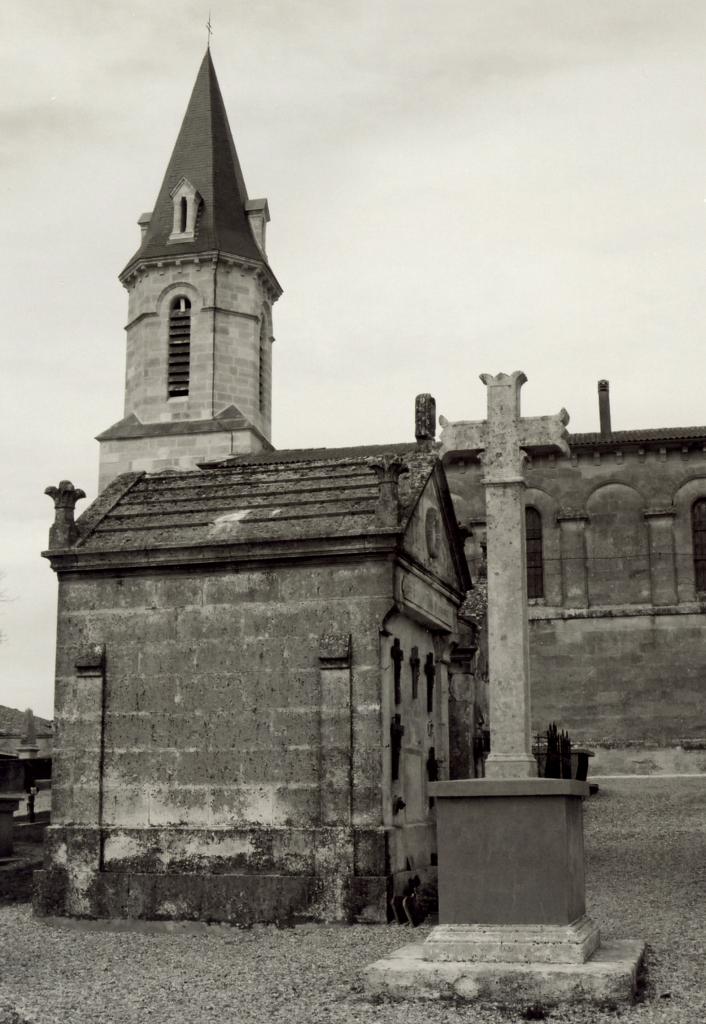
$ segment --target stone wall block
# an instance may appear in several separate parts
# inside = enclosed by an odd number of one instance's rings
[[[308,827],[313,822],[317,820],[320,806],[320,793],[318,780],[310,783],[276,787],[274,798],[275,811],[272,817],[276,824],[304,828]]]
[[[351,880],[350,897],[350,910],[351,920],[360,923],[382,923],[387,920],[388,892],[387,880],[378,876],[371,877],[355,877]]]
[[[149,822],[151,826],[172,826],[188,824],[195,827],[202,826],[211,826],[213,818],[211,805],[212,797],[210,788],[205,785],[193,784],[188,787],[168,786],[154,783],[149,789]]]
[[[51,806],[52,819],[56,824],[61,824],[72,819],[72,787],[71,783],[67,781],[57,782],[52,781]],[[59,777],[66,780],[66,773],[64,770]],[[54,761],[54,769],[56,772],[56,758]]]
[[[389,832],[386,828],[368,828],[370,829],[355,828],[353,832],[354,850],[354,872],[356,876],[387,876],[390,871],[389,846],[388,841]]]
[[[351,883],[354,866],[354,846],[351,828],[323,828],[318,830],[315,857],[316,874],[321,883],[312,910],[317,918],[332,922],[349,922],[351,918]]]
[[[307,745],[313,745],[318,742],[319,722],[319,709],[314,707],[310,708],[286,708],[274,708],[270,713],[270,724],[271,742],[276,746],[280,744],[288,743],[294,746]]]
[[[239,605],[252,602],[267,603],[279,598],[279,581],[278,574],[270,570],[256,571],[252,570],[247,572],[238,572],[214,575],[206,578],[203,583],[203,603],[207,606],[223,604],[230,605]]]
[[[177,629],[180,642],[205,638],[219,638],[241,632],[240,625],[240,610],[236,604],[232,605],[219,604],[215,605],[208,604],[200,607],[189,606],[180,609],[177,622]]]
[[[105,741],[108,748],[146,747],[151,744],[153,723],[150,715],[146,713],[120,713],[114,712],[106,715],[105,724]]]
[[[148,645],[139,645],[138,649],[137,672],[146,679],[159,675],[170,676],[181,676],[187,668],[194,667],[196,650],[194,646],[179,642],[175,643],[165,642],[153,642]]]
[[[285,870],[293,875],[313,876],[315,869],[315,842],[312,828],[289,829],[273,829],[271,835],[271,848],[273,869],[280,872]]]
[[[149,823],[149,790],[147,785],[129,785],[122,783],[110,785],[107,780],[104,784],[103,803],[103,822],[105,826],[140,826],[147,827]]]

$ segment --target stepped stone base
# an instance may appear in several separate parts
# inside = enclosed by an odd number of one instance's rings
[[[632,1002],[637,991],[639,973],[644,954],[644,944],[638,941],[624,940],[603,944],[585,963],[523,963],[427,960],[426,942],[408,945],[369,966],[364,975],[365,990],[369,996],[381,996],[394,1000],[423,999],[429,1000],[448,999],[496,1003],[511,1007],[535,1004],[546,1008],[561,1003],[583,1003],[599,1005],[623,1004]]]
[[[443,924],[434,928],[424,944],[426,960],[516,963],[583,963],[596,951],[600,943],[600,930],[586,915],[569,925],[515,925]]]

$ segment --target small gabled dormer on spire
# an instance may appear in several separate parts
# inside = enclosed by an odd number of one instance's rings
[[[173,227],[168,242],[186,242],[193,241],[195,237],[197,219],[202,197],[197,190],[185,176],[180,181],[170,192],[173,204]]]
[[[265,229],[270,218],[267,199],[249,199],[211,56],[207,49],[153,211],[140,217],[141,245],[119,277],[129,293],[124,419],[99,436],[101,447],[101,490],[119,472],[192,467],[223,455],[271,448],[272,306],[282,292],[266,256]]]

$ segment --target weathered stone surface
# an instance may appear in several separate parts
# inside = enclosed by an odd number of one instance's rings
[[[644,954],[643,943],[625,940],[605,944],[583,964],[437,962],[425,960],[424,943],[405,946],[367,968],[364,975],[364,986],[368,995],[394,999],[451,1000],[488,1002],[510,1007],[526,1007],[530,1005],[550,1007],[563,1003],[582,1003],[608,1006],[632,1003],[637,990],[638,975]]]
[[[461,780],[431,784],[431,791],[436,796],[439,863],[439,923],[446,924],[476,923],[486,925],[570,925],[585,914],[582,799],[588,795],[588,784],[535,778],[524,780]]]
[[[435,927],[424,942],[424,959],[434,961],[460,961],[516,963],[584,963],[596,950],[600,943],[599,929],[587,916],[566,925],[509,925],[491,926],[483,924],[446,924]]]
[[[490,708],[491,749],[486,766],[486,775],[502,778],[529,777],[537,774],[531,751],[530,681],[527,612],[527,566],[524,530],[524,465],[528,449],[538,446],[568,453],[566,426],[568,415],[564,409],[556,416],[524,418],[520,414],[520,389],[527,379],[521,370],[510,374],[482,374],[481,379],[487,388],[487,420],[476,422],[442,423],[442,451],[482,450],[483,476],[487,521],[488,573],[488,608],[487,619],[490,677]]]

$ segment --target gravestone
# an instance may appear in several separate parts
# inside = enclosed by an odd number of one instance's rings
[[[624,942],[601,948],[599,930],[585,912],[582,800],[590,794],[586,782],[539,778],[531,746],[523,464],[533,446],[567,453],[565,409],[554,416],[521,418],[519,392],[526,379],[524,372],[480,376],[487,388],[488,417],[480,422],[442,423],[442,451],[481,452],[488,538],[488,629],[491,750],[484,779],[441,781],[428,785],[437,807],[439,923],[422,945],[407,948],[371,966],[366,973],[368,992],[396,997],[441,996],[548,1005],[565,1000],[622,1002],[632,997],[643,952],[642,943]]]

